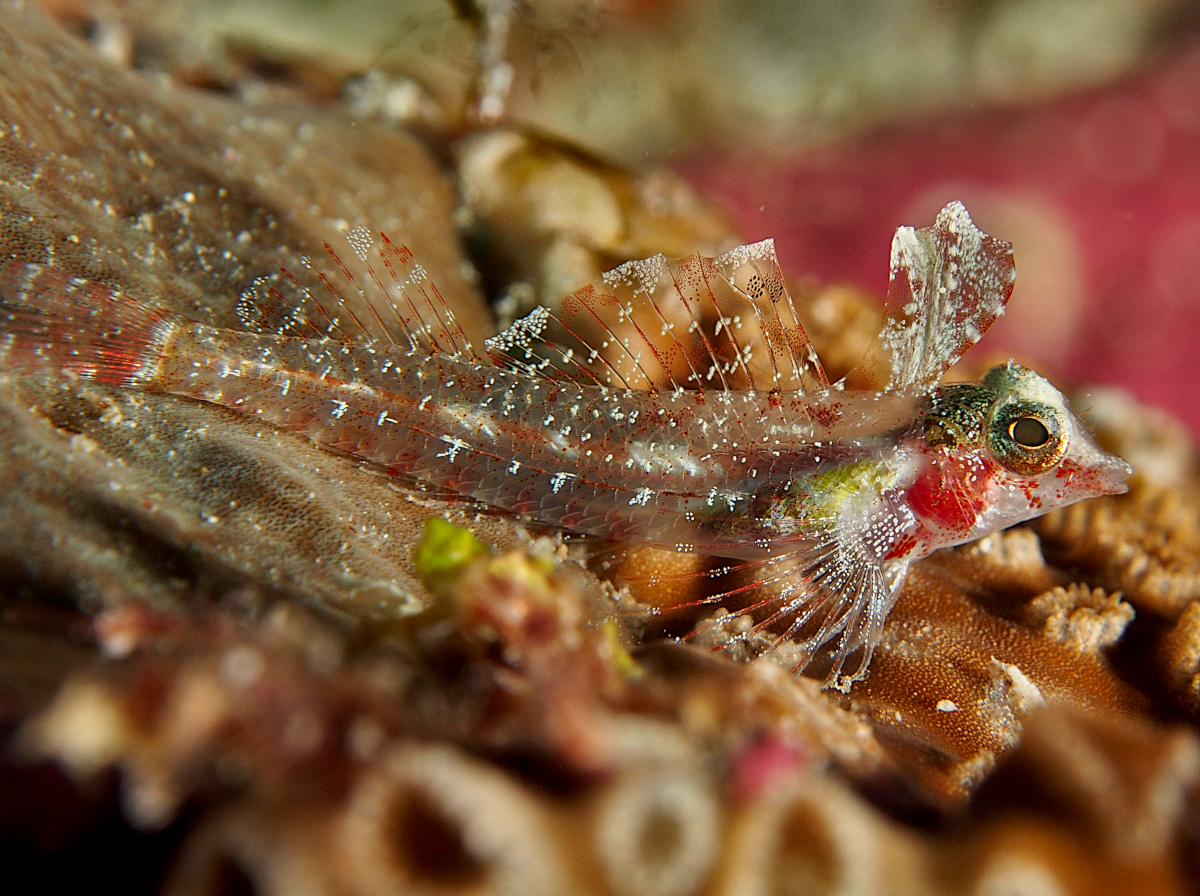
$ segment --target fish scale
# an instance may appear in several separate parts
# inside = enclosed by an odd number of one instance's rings
[[[410,252],[355,228],[349,243],[369,274],[361,286],[331,248],[333,275],[314,269],[325,290],[324,305],[291,274],[261,280],[239,305],[246,332],[198,324],[104,286],[64,276],[48,264],[0,263],[0,370],[53,374],[62,371],[125,387],[174,394],[222,406],[286,429],[404,477],[565,532],[725,557],[756,566],[759,580],[735,593],[755,623],[735,641],[770,633],[801,669],[832,643],[828,683],[842,688],[863,677],[911,561],[1074,501],[1123,490],[1129,465],[1100,450],[1053,385],[1015,364],[992,369],[977,386],[940,386],[937,381],[1002,312],[1014,279],[1011,246],[978,231],[960,203],[950,203],[930,228],[897,231],[884,324],[865,361],[841,382],[830,385],[798,320],[770,241],[736,249],[719,258],[649,259],[624,265],[566,298],[556,312],[539,309],[475,351]],[[736,597],[728,590],[704,598],[713,603]]]
[[[415,356],[394,347],[268,337],[196,325],[169,324],[174,333],[156,337],[162,354],[152,373],[139,375],[139,387],[189,396],[236,409],[249,408],[261,420],[300,432],[329,447],[549,525],[577,516],[573,532],[608,537],[618,528],[645,543],[692,550],[720,547],[733,530],[719,525],[758,492],[772,493],[845,464],[849,447],[809,419],[808,409],[773,409],[769,393],[739,393],[729,405],[697,400],[699,393],[614,390],[596,385],[562,386],[463,359]],[[884,433],[869,439],[866,427],[857,428],[853,449],[858,457],[895,448]],[[728,551],[755,557],[762,550],[730,543]]]

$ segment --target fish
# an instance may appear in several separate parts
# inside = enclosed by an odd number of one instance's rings
[[[295,433],[417,484],[567,534],[726,558],[731,565],[783,570],[758,577],[754,625],[737,640],[768,632],[801,673],[824,648],[829,657],[826,685],[844,690],[864,678],[911,563],[939,549],[971,541],[1076,501],[1125,491],[1130,465],[1101,448],[1059,390],[1037,373],[1012,362],[993,368],[976,383],[941,384],[942,377],[1003,313],[1016,277],[1011,244],[979,231],[961,202],[950,202],[929,228],[896,230],[883,323],[863,362],[831,384],[801,324],[770,240],[737,248],[718,257],[653,258],[623,264],[567,297],[554,309],[538,308],[477,348],[471,343],[412,252],[360,227],[346,235],[360,265],[356,276],[329,245],[330,271],[303,257],[316,290],[285,269],[259,279],[238,300],[243,329],[218,328],[158,307],[151,299],[62,273],[52,265],[12,260],[0,264],[0,372],[71,376],[218,405]]]

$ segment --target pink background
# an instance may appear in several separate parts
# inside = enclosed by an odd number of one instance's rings
[[[788,275],[812,274],[824,281],[852,281],[882,297],[887,285],[890,237],[898,224],[928,225],[946,200],[963,199],[981,229],[1014,242],[1019,279],[1009,310],[985,340],[984,350],[1011,352],[1067,384],[1089,382],[1121,385],[1145,401],[1171,411],[1200,434],[1200,54],[1200,41],[1193,40],[1133,79],[1103,90],[1014,109],[980,111],[899,125],[782,161],[732,155],[695,159],[681,169],[698,187],[729,200],[749,239],[773,237]]]

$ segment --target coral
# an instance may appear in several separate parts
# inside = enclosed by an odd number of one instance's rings
[[[1175,617],[1200,596],[1200,462],[1185,432],[1161,412],[1139,408],[1126,397],[1106,393],[1092,398],[1092,419],[1099,433],[1139,462],[1129,494],[1099,505],[1085,504],[1055,512],[1036,522],[1035,527],[1058,563],[1085,569],[1093,580],[1111,590],[1121,589],[1135,608],[1164,617]]]
[[[1069,711],[1039,712],[1029,719],[1020,752],[1003,776],[1022,774],[1023,786],[1033,789],[1045,788],[1037,803],[1047,811],[1060,811],[1074,818],[1105,852],[1129,858],[1143,859],[1162,855],[1171,848],[1180,819],[1186,810],[1186,794],[1200,777],[1200,745],[1191,730],[1161,730],[1124,719]],[[1001,776],[990,786],[1001,786]]]
[[[1034,599],[1028,606],[1028,621],[1031,626],[1040,624],[1047,638],[1079,651],[1096,652],[1117,642],[1134,616],[1132,607],[1117,595],[1108,595],[1101,589],[1074,584],[1065,588],[1059,586]]]
[[[764,0],[639,0],[466,0],[456,3],[416,0],[394,5],[352,0],[334,8],[295,2],[261,4],[206,0],[142,0],[121,4],[53,0],[49,4],[113,61],[169,73],[182,82],[234,90],[252,102],[335,94],[341,76],[363,72],[395,86],[385,105],[412,109],[414,93],[435,100],[443,123],[504,119],[631,164],[700,144],[766,146],[778,153],[873,123],[986,102],[1018,103],[1059,91],[1085,89],[1136,68],[1189,9],[1184,0],[997,1],[949,7],[931,0],[829,4],[810,1],[782,5]]]
[[[1158,648],[1158,665],[1172,698],[1195,718],[1200,718],[1200,602],[1192,602],[1181,614],[1170,631],[1162,638]]]
[[[1086,399],[1104,445],[1131,458],[1139,472],[1133,489],[918,563],[890,618],[867,680],[838,695],[768,655],[746,662],[702,647],[746,619],[740,605],[696,603],[754,574],[697,556],[529,536],[512,519],[482,514],[215,407],[64,379],[2,378],[0,391],[0,719],[9,749],[0,763],[0,842],[13,870],[33,864],[45,875],[89,849],[88,886],[109,867],[138,870],[139,887],[192,896],[233,892],[554,894],[1197,893],[1200,667],[1196,578],[1197,463],[1187,431],[1111,392]],[[315,88],[231,100],[116,68],[30,8],[1,4],[0,223],[4,253],[99,279],[204,320],[236,325],[236,295],[256,276],[313,255],[338,222],[375,224],[418,249],[449,303],[478,334],[492,327],[455,239],[452,182],[463,184],[474,225],[501,249],[477,255],[484,283],[549,285],[557,246],[569,245],[587,279],[610,260],[734,236],[720,215],[673,182],[640,177],[514,127],[469,138],[455,156],[319,103]],[[879,316],[857,291],[800,285],[796,311],[835,377],[856,361]],[[29,841],[42,843],[50,856],[37,866]]]
[[[849,4],[694,1],[685,3],[611,4],[590,33],[580,27],[551,43],[531,28],[523,43],[527,56],[510,94],[509,114],[516,119],[631,162],[701,143],[752,147],[785,152],[851,128],[984,101],[1015,103],[1058,90],[1082,89],[1133,69],[1160,40],[1162,27],[1183,9],[1183,4],[1153,0],[1129,3],[1000,2],[949,7],[926,0]],[[533,2],[531,7],[556,9],[584,4]]]
[[[488,312],[462,273],[464,263],[453,241],[451,193],[422,146],[405,135],[281,109],[262,115],[212,97],[180,93],[133,74],[112,70],[33,11],[4,8],[4,58],[16,60],[0,77],[0,108],[6,135],[0,142],[0,251],[19,259],[53,262],[64,271],[101,280],[208,322],[237,325],[237,294],[285,260],[304,277],[300,255],[318,254],[332,227],[369,221],[420,249],[424,263],[469,332],[488,332]],[[164,604],[237,587],[251,599],[284,592],[364,616],[420,606],[419,583],[407,570],[409,546],[430,512],[416,495],[391,489],[379,473],[313,450],[307,443],[229,416],[210,414],[183,401],[86,387],[8,381],[0,393],[0,421],[6,453],[0,514],[5,533],[0,562],[8,580],[45,582],[92,607],[136,597]],[[462,521],[474,516],[465,506],[451,512]]]
[[[886,745],[922,784],[950,800],[964,800],[1001,758],[1020,743],[1024,722],[1030,712],[1048,700],[1124,713],[1147,708],[1145,699],[1117,677],[1102,656],[1080,652],[1074,644],[1046,636],[1037,628],[1012,622],[983,609],[1002,594],[1010,601],[1020,600],[1021,590],[1011,586],[986,593],[987,561],[961,556],[973,550],[967,547],[918,567],[894,610],[877,659],[883,669],[848,697],[854,710],[873,719]],[[1040,599],[1026,591],[1035,606]]]
[[[1094,579],[1109,588],[1122,590],[1135,607],[1166,616],[1175,616],[1200,596],[1200,565],[1197,561],[1197,549],[1200,545],[1200,503],[1176,490],[1135,483],[1127,496],[1099,507],[1084,505],[1051,514],[1037,528],[1060,563],[1087,569]]]
[[[491,271],[505,272],[510,280],[532,288],[536,304],[552,305],[621,261],[663,253],[675,258],[696,251],[715,256],[739,243],[723,212],[701,200],[685,182],[664,169],[639,176],[551,141],[512,130],[490,130],[467,137],[458,147],[459,187],[473,242],[479,245]]]
[[[466,741],[446,742],[447,706],[414,727],[424,673],[386,652],[368,661],[311,656],[313,621],[290,614],[269,619],[252,635],[227,624],[175,632],[175,648],[139,659],[133,679],[77,677],[23,733],[23,747],[57,756],[78,774],[115,760],[123,769],[127,809],[143,824],[160,824],[185,795],[215,804],[191,828],[165,885],[165,893],[217,894],[234,881],[267,893],[300,886],[316,893],[440,892],[543,893],[753,893],[982,892],[1039,875],[1058,886],[1101,885],[1104,892],[1126,892],[1132,876],[1151,892],[1174,893],[1171,844],[1185,809],[1184,798],[1200,771],[1200,749],[1193,734],[1057,705],[1029,711],[1021,744],[1001,771],[986,782],[977,801],[979,819],[959,830],[935,834],[898,826],[808,757],[761,740],[740,750],[700,748],[686,721],[655,720],[644,705],[623,721],[625,748],[609,753],[605,771],[547,781],[529,762],[488,760]],[[792,709],[810,712],[824,700],[815,687],[798,691]],[[736,667],[720,670],[728,690],[737,690]],[[794,680],[776,668],[773,688]],[[497,562],[490,556],[475,563],[475,573]],[[465,693],[455,705],[468,710],[473,698]]]

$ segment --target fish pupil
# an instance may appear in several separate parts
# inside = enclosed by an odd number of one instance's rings
[[[1009,425],[1008,432],[1010,436],[1017,445],[1023,448],[1034,449],[1043,447],[1050,440],[1050,432],[1043,422],[1033,417],[1020,417]]]

